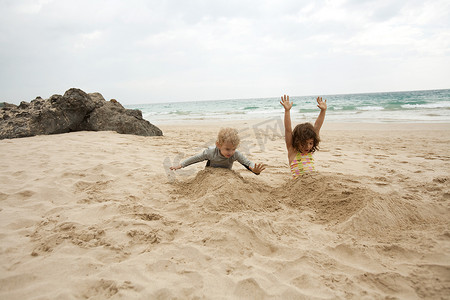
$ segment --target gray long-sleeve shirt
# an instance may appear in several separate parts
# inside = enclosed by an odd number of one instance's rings
[[[213,146],[206,149],[201,153],[191,157],[180,163],[183,168],[189,165],[203,161],[208,160],[208,166],[214,167],[218,167],[231,169],[234,161],[238,161],[249,170],[249,167],[254,168],[255,164],[246,158],[243,154],[236,150],[233,156],[227,158],[222,155],[217,147]]]

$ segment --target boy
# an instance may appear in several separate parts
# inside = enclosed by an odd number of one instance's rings
[[[266,168],[262,163],[256,164],[247,159],[245,156],[238,151],[236,149],[240,142],[236,129],[230,128],[222,128],[219,132],[215,147],[210,147],[206,149],[201,153],[184,160],[180,165],[176,166],[170,167],[171,170],[177,170],[192,164],[207,160],[206,166],[226,168],[231,169],[234,161],[238,161],[249,170],[258,175]]]

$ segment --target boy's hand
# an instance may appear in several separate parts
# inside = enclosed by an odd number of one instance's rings
[[[321,109],[322,111],[327,109],[326,98],[323,102],[322,99],[322,97],[317,97],[317,103],[318,103],[317,107]]]
[[[253,168],[250,167],[251,171],[256,174],[258,175],[263,171],[265,170],[265,165],[261,163],[259,164],[255,164],[255,167]]]
[[[287,109],[287,111],[291,109],[293,105],[293,102],[289,102],[289,96],[285,95],[281,97],[280,105],[281,103],[285,109],[286,111]]]
[[[177,170],[182,168],[182,166],[180,165],[176,165],[178,166],[174,166],[170,167],[170,170]]]

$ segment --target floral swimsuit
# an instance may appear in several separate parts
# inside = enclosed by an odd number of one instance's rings
[[[314,160],[312,154],[313,153],[302,154],[301,152],[297,152],[297,153],[293,161],[291,162],[290,167],[294,179],[295,179],[303,174],[312,172],[315,170],[314,165]]]

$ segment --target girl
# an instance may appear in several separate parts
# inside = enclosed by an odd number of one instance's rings
[[[298,124],[292,131],[290,115],[290,110],[293,106],[293,102],[289,102],[289,96],[284,95],[284,97],[282,96],[280,102],[285,109],[284,125],[285,127],[285,140],[288,153],[288,158],[291,171],[294,179],[306,173],[314,171],[314,161],[312,154],[317,150],[320,141],[319,134],[320,129],[324,121],[327,107],[326,100],[323,102],[321,97],[317,97],[317,105],[320,109],[320,113],[313,127],[312,123],[306,123]]]

